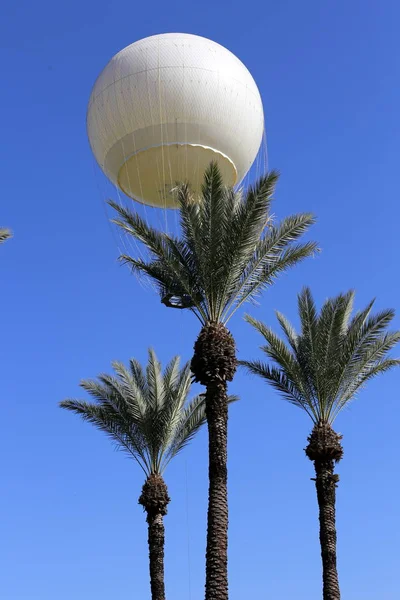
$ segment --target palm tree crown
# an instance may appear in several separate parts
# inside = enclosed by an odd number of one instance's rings
[[[179,200],[180,210],[181,238],[152,229],[140,216],[110,201],[110,205],[117,211],[118,215],[114,222],[130,235],[142,242],[150,252],[148,260],[138,259],[122,254],[121,259],[131,267],[133,271],[148,276],[157,282],[162,300],[168,306],[191,309],[203,324],[220,322],[225,324],[239,307],[246,301],[254,299],[263,288],[271,284],[279,274],[316,251],[315,242],[295,243],[306,231],[315,220],[310,213],[294,215],[286,218],[278,225],[273,225],[270,213],[272,197],[278,177],[277,173],[273,171],[260,178],[258,182],[245,193],[224,187],[217,164],[212,163],[206,172],[200,197],[193,197],[187,184],[177,185],[176,192]]]
[[[188,402],[188,396],[191,384],[190,364],[186,364],[181,370],[179,364],[179,356],[172,359],[163,372],[161,365],[154,352],[150,349],[146,371],[137,360],[131,359],[128,368],[120,362],[113,362],[114,376],[103,374],[96,380],[83,380],[80,385],[97,401],[93,403],[71,399],[64,400],[59,406],[74,412],[106,433],[116,442],[117,446],[138,462],[146,476],[155,475],[162,475],[168,463],[192,438],[205,421],[205,412],[204,397],[200,394]]]
[[[310,289],[306,288],[298,295],[298,308],[301,324],[301,330],[298,334],[292,325],[281,313],[277,312],[277,318],[286,339],[281,339],[267,326],[249,316],[245,318],[263,335],[266,344],[261,348],[273,362],[272,366],[261,361],[245,361],[241,363],[253,373],[261,376],[273,385],[285,399],[305,410],[314,422],[332,424],[337,415],[370,379],[400,364],[399,360],[388,357],[388,353],[400,340],[400,332],[390,332],[386,331],[394,316],[394,310],[385,310],[371,316],[373,301],[363,310],[359,311],[351,318],[354,296],[352,291],[327,300],[318,314]]]

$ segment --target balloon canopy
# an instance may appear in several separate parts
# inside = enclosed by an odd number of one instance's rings
[[[97,161],[106,176],[126,194],[140,202],[153,206],[171,208],[176,207],[176,199],[171,191],[178,182],[187,181],[195,194],[199,190],[205,170],[211,161],[218,162],[225,184],[232,186],[238,184],[249,170],[257,154],[262,140],[264,124],[262,103],[258,89],[250,73],[240,60],[219,44],[198,36],[178,33],[157,35],[135,42],[114,56],[99,76],[92,90],[87,113],[87,130],[91,147]]]

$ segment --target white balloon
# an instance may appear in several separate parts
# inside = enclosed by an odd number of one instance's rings
[[[188,34],[172,33],[152,36],[133,43],[114,56],[99,76],[92,90],[87,113],[87,128],[90,144],[98,164],[110,180],[129,196],[148,205],[162,207],[176,207],[176,201],[171,189],[180,181],[187,181],[195,193],[199,190],[205,169],[213,159],[218,162],[225,184],[234,186],[241,181],[253,163],[261,144],[264,122],[262,102],[256,83],[243,63],[224,47],[205,38]]]

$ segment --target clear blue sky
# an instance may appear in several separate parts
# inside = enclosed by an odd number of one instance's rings
[[[56,407],[59,399],[79,395],[78,380],[108,370],[111,359],[144,358],[151,343],[163,360],[178,352],[188,359],[198,329],[194,318],[162,308],[156,296],[143,289],[117,262],[118,248],[108,222],[85,131],[85,111],[93,80],[113,54],[137,39],[160,32],[180,31],[204,35],[226,46],[246,62],[261,90],[267,118],[270,164],[282,172],[274,209],[278,216],[309,209],[319,216],[312,235],[319,240],[324,252],[284,277],[252,313],[271,323],[275,307],[296,320],[296,295],[303,284],[310,284],[318,301],[354,286],[359,308],[377,295],[377,308],[393,306],[400,311],[398,273],[400,105],[399,37],[400,7],[396,0],[274,1],[133,2],[3,0],[1,11],[1,223],[14,229],[16,237],[1,248],[1,390],[0,597],[5,600],[117,600],[149,598],[146,522],[137,500],[143,480],[137,466],[116,452],[102,434]],[[312,466],[303,453],[310,427],[306,415],[281,400],[261,383],[240,373],[230,389],[243,397],[231,410],[229,449],[230,533],[230,600],[261,598],[308,600],[321,598],[317,513]],[[344,600],[395,600],[399,598],[398,577],[400,526],[398,467],[400,402],[398,376],[395,372],[373,383],[336,423],[344,438],[345,457],[338,469],[341,478],[338,494],[339,568]],[[207,483],[205,431],[166,473],[172,499],[167,519],[166,573],[168,597],[175,600],[203,599],[206,495]],[[232,324],[242,358],[256,356],[259,339],[239,317]]]

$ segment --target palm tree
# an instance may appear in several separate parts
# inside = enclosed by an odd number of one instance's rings
[[[83,380],[80,385],[97,401],[93,403],[71,399],[64,400],[60,406],[77,414],[103,431],[124,451],[139,464],[146,477],[139,500],[147,514],[150,573],[152,600],[165,600],[164,569],[164,527],[163,518],[167,513],[167,507],[170,500],[163,475],[168,464],[189,442],[205,421],[205,409],[204,398],[201,394],[188,401],[188,396],[191,385],[190,364],[179,369],[179,356],[172,359],[163,372],[155,353],[150,349],[146,371],[132,358],[127,368],[120,362],[113,362],[114,376],[103,374],[96,380]]]
[[[342,436],[333,430],[332,425],[339,412],[347,405],[370,379],[400,364],[399,360],[388,357],[388,353],[400,339],[400,332],[388,332],[387,328],[394,317],[394,310],[386,310],[371,316],[373,301],[363,310],[351,317],[354,295],[352,291],[327,300],[318,315],[311,291],[307,287],[298,295],[298,308],[302,330],[298,334],[288,320],[278,312],[277,318],[286,340],[279,338],[269,327],[247,315],[246,320],[263,336],[266,344],[261,348],[273,364],[269,365],[261,361],[245,361],[241,362],[250,372],[262,377],[278,390],[284,399],[304,410],[313,421],[313,429],[304,452],[314,464],[316,476],[315,481],[319,508],[320,538],[323,573],[323,600],[340,600],[340,594],[336,561],[336,526],[335,511],[336,489],[340,477],[334,473],[334,464],[340,461],[343,455]]]
[[[312,214],[299,214],[287,218],[277,225],[272,224],[270,213],[272,196],[278,177],[277,173],[271,172],[264,176],[245,193],[224,187],[217,164],[212,163],[205,174],[200,197],[193,197],[188,184],[177,185],[176,191],[180,207],[181,235],[176,236],[161,232],[151,227],[137,214],[113,202],[109,203],[119,215],[113,221],[129,235],[143,243],[149,252],[146,260],[124,255],[120,257],[134,272],[148,277],[157,283],[162,302],[167,306],[190,310],[200,321],[202,328],[195,344],[191,367],[195,380],[206,387],[206,413],[209,436],[209,486],[206,567],[206,600],[228,600],[227,553],[228,508],[227,501],[227,382],[232,380],[237,366],[235,342],[226,325],[235,312],[247,301],[254,299],[263,289],[272,284],[278,275],[314,253],[316,246],[313,242],[295,243],[306,231],[314,221]]]
[[[10,230],[6,228],[0,228],[0,243],[2,243],[11,237],[12,237],[12,234]]]

